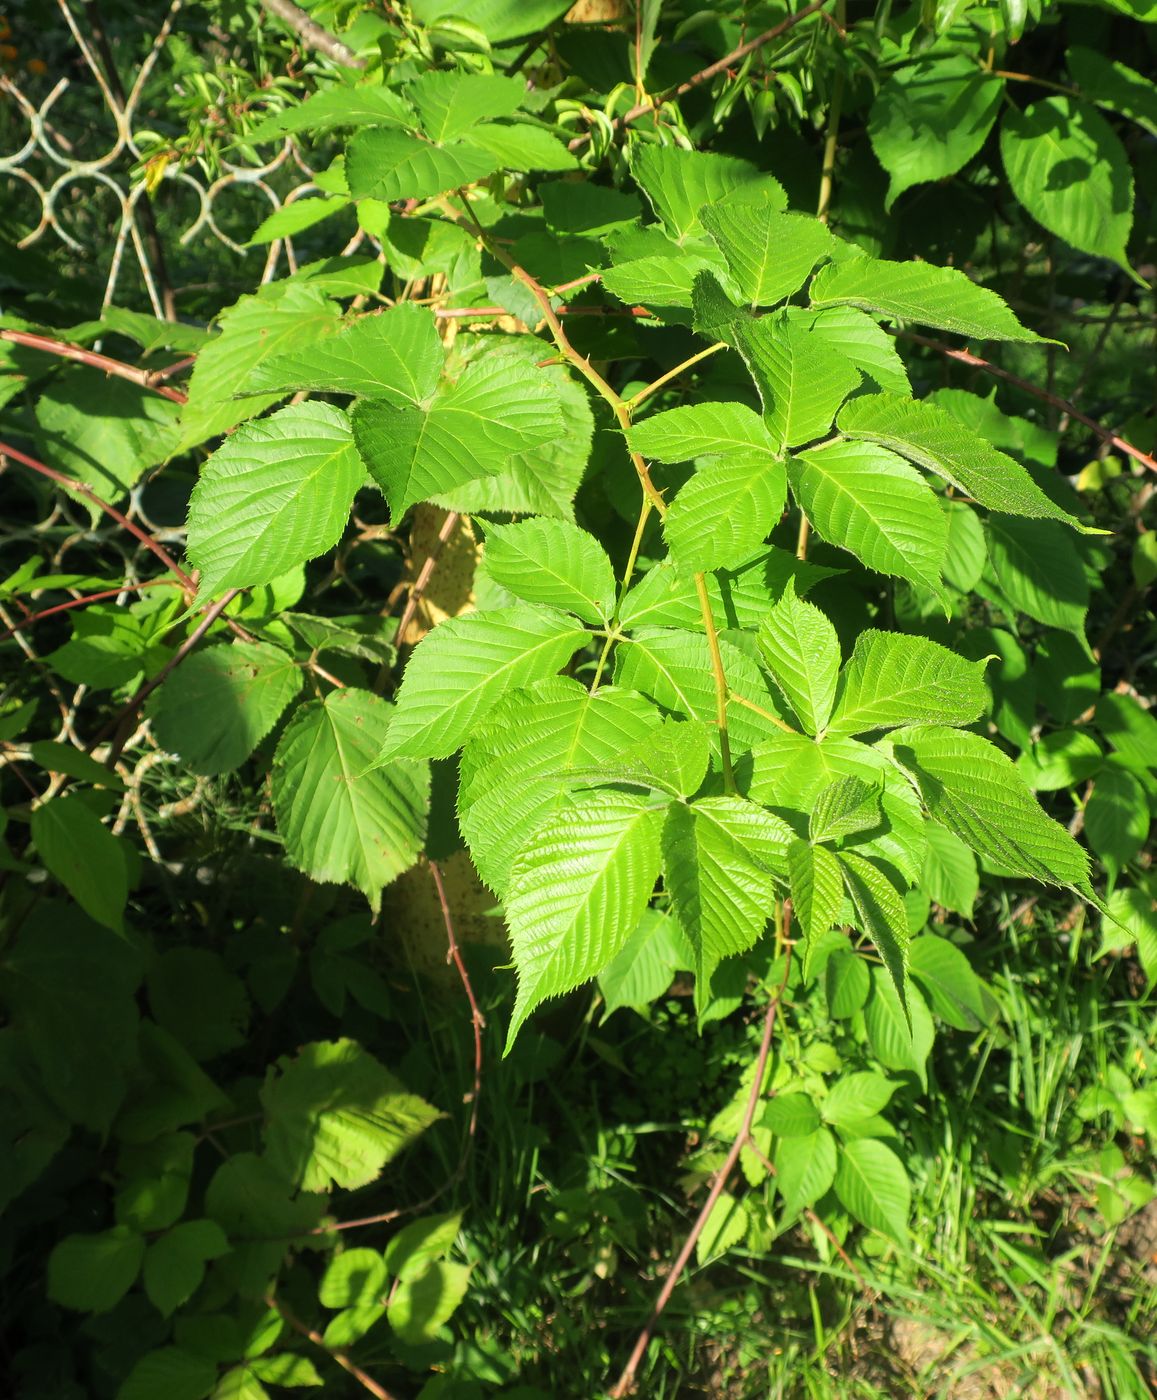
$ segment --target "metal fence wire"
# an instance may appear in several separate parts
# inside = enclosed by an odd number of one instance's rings
[[[16,244],[21,248],[57,241],[103,279],[101,309],[121,302],[136,271],[155,315],[174,319],[173,294],[166,271],[165,247],[180,249],[205,236],[241,258],[254,258],[254,281],[270,281],[283,261],[295,271],[292,243],[278,239],[263,249],[248,248],[231,235],[238,230],[221,214],[225,199],[240,194],[257,207],[250,229],[265,215],[317,189],[312,172],[293,142],[287,139],[270,161],[254,165],[222,161],[214,179],[195,168],[167,166],[151,199],[141,172],[143,157],[137,134],[148,127],[145,91],[179,19],[184,0],[173,0],[127,91],[115,69],[102,60],[99,37],[67,0],[54,0],[68,29],[67,43],[75,48],[74,76],[60,76],[38,103],[14,74],[0,72],[0,106],[9,149],[0,154],[0,175],[10,213],[19,208],[26,231]],[[159,234],[154,205],[164,214],[164,244]]]

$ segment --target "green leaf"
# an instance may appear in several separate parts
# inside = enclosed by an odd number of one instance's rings
[[[706,401],[657,413],[631,427],[626,434],[629,447],[656,461],[671,463],[690,461],[701,456],[729,455],[736,452],[752,455],[752,450],[775,453],[775,442],[759,415],[741,403]]]
[[[47,1262],[47,1296],[53,1301],[76,1311],[103,1313],[113,1309],[136,1280],[145,1252],[145,1241],[141,1235],[125,1226],[116,1226],[102,1233],[68,1235],[52,1249]]]
[[[413,113],[407,101],[397,92],[383,86],[338,87],[334,86],[315,93],[304,102],[264,116],[245,137],[251,144],[261,144],[304,132],[318,134],[337,129],[412,123]]]
[[[803,977],[808,979],[817,943],[838,921],[842,906],[843,888],[840,867],[834,855],[825,848],[798,839],[793,841],[788,851],[788,873],[794,916],[803,936]]]
[[[1048,733],[1018,756],[1016,767],[1033,791],[1053,791],[1077,786],[1096,774],[1103,766],[1105,755],[1093,735],[1086,730],[1067,728]]]
[[[79,796],[60,795],[41,803],[31,815],[31,835],[42,863],[92,919],[118,933],[123,933],[123,921],[128,892],[128,876],[122,844]]]
[[[827,1128],[822,1127],[807,1136],[780,1137],[776,1144],[774,1159],[776,1170],[776,1186],[781,1202],[782,1217],[780,1224],[781,1231],[803,1210],[818,1201],[832,1187],[837,1169],[837,1150],[834,1137]]]
[[[706,206],[699,215],[704,227],[725,257],[735,285],[743,301],[753,306],[771,306],[798,290],[817,264],[830,255],[835,243],[826,226],[816,218],[796,213],[783,213],[781,201],[762,190],[754,197],[741,190],[738,194]]]
[[[350,208],[350,201],[345,194],[300,198],[273,211],[258,224],[247,243],[249,247],[266,245],[280,239],[294,237],[343,209]]]
[[[820,1115],[812,1099],[805,1092],[789,1092],[779,1094],[766,1103],[760,1116],[759,1123],[780,1137],[798,1137],[807,1136],[817,1131],[821,1126]]]
[[[906,1242],[908,1217],[911,1209],[911,1185],[903,1164],[892,1150],[876,1139],[862,1138],[844,1142],[841,1147],[834,1184],[836,1195],[849,1214],[869,1228],[878,1230],[902,1245]]]
[[[413,1346],[434,1340],[440,1330],[449,1320],[466,1295],[471,1271],[467,1265],[442,1261],[433,1264],[415,1279],[403,1281],[393,1292],[388,1305],[387,1314],[390,1324],[401,1340]]]
[[[797,560],[788,551],[773,547],[759,550],[732,570],[712,572],[705,581],[716,624],[720,630],[757,628],[769,605],[780,596],[788,580],[792,578],[801,597],[820,580],[839,572]],[[630,629],[648,626],[694,630],[702,625],[702,612],[694,578],[668,561],[651,568],[627,595],[620,611],[620,622]]]
[[[951,587],[964,594],[974,591],[981,578],[987,562],[987,548],[983,529],[976,513],[967,503],[942,497],[940,503],[945,513],[948,526],[948,543],[943,569],[944,579]]]
[[[230,1369],[222,1375],[212,1394],[211,1400],[270,1400],[269,1393],[247,1364]]]
[[[923,874],[920,886],[932,901],[949,910],[958,913],[966,919],[970,918],[979,892],[979,879],[974,856],[966,844],[955,834],[936,822],[929,822],[926,827],[927,845]]]
[[[501,511],[516,514],[535,514],[573,520],[573,501],[586,469],[594,433],[594,419],[585,389],[560,365],[550,365],[535,372],[554,389],[563,423],[563,435],[547,442],[534,445],[507,458],[502,470],[436,495],[433,499],[444,508],[470,514]],[[524,339],[535,347],[539,343],[528,336]],[[533,348],[535,361],[541,352]]]
[[[714,728],[716,717],[716,696],[707,641],[703,633],[671,629],[639,628],[618,648],[616,658],[616,683],[624,688],[642,691],[666,710],[698,719]],[[753,660],[723,637],[718,641],[729,690],[772,713],[775,705]],[[767,737],[777,726],[732,700],[727,709],[731,743],[747,747]]]
[[[882,391],[909,398],[911,389],[906,369],[895,347],[895,340],[865,312],[850,306],[834,306],[819,311],[797,307],[788,307],[788,319],[805,327],[821,342],[842,354]]]
[[[561,172],[576,169],[578,162],[565,143],[545,128],[525,122],[485,123],[474,128],[464,139],[463,144],[486,152],[501,168],[513,171],[536,171]]]
[[[93,922],[67,904],[43,898],[24,919],[17,936],[6,946],[0,995],[10,1022],[36,1063],[38,1079],[48,1100],[70,1119],[104,1137],[124,1099],[128,1074],[139,1072],[138,1051],[140,1019],[135,996],[142,976],[142,954],[123,938]]]
[[[1095,720],[1097,727],[1127,766],[1146,779],[1148,769],[1157,769],[1157,718],[1130,695],[1108,692],[1101,696],[1096,705]]]
[[[671,985],[675,972],[683,968],[690,969],[694,957],[676,920],[664,912],[650,908],[645,910],[637,928],[619,952],[598,976],[599,987],[605,1003],[604,1020],[616,1010],[625,1007],[643,1009],[665,993]]]
[[[761,624],[758,635],[761,654],[773,677],[807,732],[814,735],[827,728],[835,694],[840,662],[840,650],[835,628],[820,609],[798,598],[791,581]]]
[[[1054,521],[1031,520],[1025,521],[999,517],[987,521],[989,557],[1001,590],[1013,608],[1045,624],[1079,634],[1083,632],[1089,597],[1089,590],[1080,555],[1070,534]]]
[[[319,1285],[318,1300],[323,1307],[337,1310],[345,1308],[374,1306],[384,1298],[390,1273],[381,1252],[367,1247],[354,1247],[334,1255],[327,1266]]]
[[[641,218],[642,204],[638,195],[602,185],[560,179],[540,184],[536,192],[542,205],[546,225],[557,233],[578,235],[583,234],[599,235],[620,230],[624,227],[636,224]]]
[[[695,278],[707,270],[723,272],[722,261],[711,244],[703,248],[697,243],[682,251],[673,243],[668,250],[619,261],[602,273],[601,282],[603,287],[628,306],[643,304],[653,316],[686,322],[685,310],[693,305]]]
[[[118,1158],[118,1174],[123,1180],[115,1200],[116,1221],[143,1233],[167,1229],[178,1221],[185,1211],[191,1181],[196,1140],[189,1133],[168,1133],[145,1143],[123,1145]]]
[[[938,594],[941,588],[940,575],[947,548],[947,524],[933,492],[914,469],[888,449],[869,443],[838,442],[802,453],[789,461],[789,480],[800,505],[824,539],[850,551],[869,568],[922,584]]]
[[[212,598],[229,589],[269,583],[297,565],[317,557],[336,544],[345,528],[354,495],[363,482],[363,471],[345,413],[329,405],[305,401],[236,431],[206,463],[190,501],[188,521],[188,552],[191,565],[200,571],[199,599]]]
[[[1064,632],[1055,632],[1043,636],[1037,644],[1034,669],[1042,694],[1042,702],[1050,716],[1060,724],[1072,724],[1097,703],[1102,687],[1101,670],[1084,637]]]
[[[89,754],[67,743],[50,740],[35,740],[29,746],[29,752],[33,761],[49,772],[68,776],[92,785],[123,791],[125,786],[121,779]]]
[[[910,983],[907,990],[906,1006],[902,1005],[891,980],[883,969],[873,968],[871,972],[871,994],[864,1010],[864,1024],[871,1052],[884,1068],[911,1072],[917,1076],[923,1087],[927,1088],[927,1062],[936,1035],[931,1015],[919,991]]]
[[[728,1192],[722,1191],[716,1200],[696,1243],[696,1260],[701,1265],[710,1260],[724,1254],[743,1240],[748,1228],[748,1217],[740,1201]]]
[[[928,995],[933,1011],[950,1025],[965,1031],[977,1031],[993,1019],[992,1002],[961,949],[946,939],[926,933],[913,941],[909,950],[911,974]]]
[[[739,565],[765,538],[782,515],[786,496],[786,474],[783,461],[773,456],[737,453],[704,466],[680,489],[664,519],[663,530],[672,558],[689,571],[704,572]]]
[[[507,692],[554,675],[586,640],[588,634],[570,617],[556,610],[529,606],[517,606],[446,619],[418,644],[407,665],[388,739],[379,761],[397,757],[445,757],[456,751]]]
[[[692,949],[697,982],[705,992],[721,959],[751,948],[760,936],[775,905],[775,883],[766,864],[767,847],[785,852],[789,837],[782,822],[744,798],[733,796],[706,799],[690,805],[672,803],[663,830],[663,872],[672,908]]]
[[[169,1317],[192,1296],[201,1283],[207,1262],[228,1252],[229,1243],[221,1227],[212,1220],[191,1220],[180,1223],[149,1245],[143,1264],[143,1282],[146,1295],[163,1316]]]
[[[181,415],[181,452],[252,418],[277,401],[278,393],[237,400],[234,395],[258,364],[279,354],[291,355],[316,344],[320,338],[339,328],[339,308],[318,289],[304,283],[274,284],[255,296],[245,296],[219,317],[220,333],[198,353],[189,385],[189,397]]]
[[[1143,784],[1124,768],[1106,767],[1097,776],[1092,793],[1085,807],[1085,831],[1089,844],[1114,877],[1141,851],[1148,835],[1150,824],[1149,804]]]
[[[507,1038],[507,1054],[526,1016],[545,1000],[578,987],[601,972],[621,950],[641,919],[659,873],[662,812],[633,795],[611,792],[572,797],[529,841],[514,862],[506,904],[507,922],[519,986]]]
[[[863,1009],[868,999],[871,987],[871,976],[868,966],[863,957],[851,951],[836,951],[829,959],[824,970],[825,995],[830,1016],[836,1020],[847,1020]]]
[[[545,30],[569,8],[566,0],[471,0],[468,11],[472,23],[492,44],[499,45]],[[414,0],[409,10],[418,23],[434,27],[441,21],[461,16],[463,0]]]
[[[982,148],[999,111],[1004,87],[1002,80],[979,68],[969,55],[955,54],[941,58],[926,58],[896,71],[878,91],[869,116],[868,135],[876,156],[891,178],[884,208],[889,211],[898,196],[913,185],[945,179],[960,170]]]
[[[551,605],[569,611],[595,626],[606,626],[614,609],[616,590],[614,571],[605,550],[592,535],[567,521],[536,519],[508,525],[491,525],[486,530],[485,569],[493,580],[524,601]]]
[[[1044,493],[1021,464],[989,445],[980,433],[961,422],[956,416],[926,400],[918,402],[890,394],[862,396],[848,403],[839,415],[838,428],[846,436],[882,444],[941,476],[983,506],[1009,514],[1059,520],[1079,527],[1078,523]]]
[[[1024,327],[997,294],[972,282],[964,273],[956,269],[919,262],[895,262],[869,257],[844,260],[821,269],[811,284],[810,296],[813,307],[849,305],[894,319],[913,321],[979,339],[1035,342],[1042,338]]]
[[[828,728],[831,734],[856,734],[908,724],[925,723],[968,725],[985,711],[989,697],[984,678],[984,661],[970,662],[927,638],[867,629],[859,633],[852,655],[839,678],[834,715]]]
[[[500,351],[470,362],[455,385],[442,388],[426,406],[400,408],[377,399],[358,402],[353,413],[354,435],[366,467],[387,498],[393,520],[399,520],[410,505],[507,469],[513,456],[563,435],[564,424],[555,387],[525,357]]]
[[[137,482],[147,469],[163,461],[177,448],[179,406],[141,386],[83,366],[52,381],[38,392],[35,408],[40,454],[45,462],[73,478],[89,483],[104,500],[117,501]]]
[[[816,798],[809,817],[809,839],[815,843],[832,842],[873,829],[881,823],[881,788],[856,777],[843,777],[827,786]]]
[[[657,730],[650,731],[645,737],[620,753],[622,769],[613,764],[602,770],[596,769],[596,776],[608,775],[608,780],[617,781],[609,775],[623,772],[622,780],[647,779],[646,785],[679,797],[691,797],[698,791],[707,773],[710,760],[710,729],[704,722],[692,719],[682,720],[668,715]]]
[[[349,142],[346,153],[346,173],[350,191],[355,200],[371,198],[386,203],[414,198],[425,199],[484,178],[500,163],[492,154],[475,146],[460,142],[447,146],[437,146],[410,133],[385,127],[377,127],[357,133]]]
[[[1010,107],[1002,120],[1000,142],[1004,168],[1017,199],[1039,223],[1080,251],[1107,258],[1132,274],[1125,251],[1133,221],[1133,179],[1125,149],[1107,121],[1091,106],[1064,95],[1052,95],[1035,102],[1022,111]]]
[[[136,1363],[116,1393],[116,1400],[155,1400],[162,1396],[169,1400],[205,1400],[215,1388],[218,1370],[214,1361],[189,1350],[168,1346],[147,1352]]]
[[[678,148],[638,144],[633,147],[630,156],[631,172],[671,236],[682,243],[689,235],[700,232],[699,212],[706,205],[714,205],[732,191],[744,188],[751,194],[761,193],[774,208],[783,209],[787,203],[786,195],[777,181],[747,162],[733,157]]]
[[[526,86],[516,79],[496,74],[466,73],[459,71],[429,71],[423,73],[407,86],[406,95],[415,108],[421,129],[431,141],[440,143],[467,133],[479,122],[509,116],[520,108],[527,94]]]
[[[444,1257],[453,1246],[460,1230],[463,1216],[460,1211],[422,1217],[406,1225],[390,1242],[385,1251],[384,1260],[388,1272],[404,1282],[415,1279],[435,1260]]]
[[[1151,134],[1157,136],[1157,94],[1151,81],[1130,67],[1093,49],[1071,45],[1066,52],[1065,62],[1083,97],[1136,122]]]
[[[398,712],[381,698],[352,686],[300,707],[285,730],[274,757],[272,792],[275,817],[290,863],[321,883],[349,882],[361,889],[376,914],[382,889],[417,860],[425,840],[430,777],[425,764],[396,758],[383,766],[378,755],[391,742]]]
[[[288,705],[298,696],[302,685],[302,671],[289,653],[267,643],[234,641],[231,645],[218,644],[192,654],[182,665],[180,686],[162,686],[149,709],[154,737],[163,750],[176,754],[193,773],[208,775],[230,772],[240,766],[272,729]]]
[[[263,1381],[285,1387],[323,1386],[325,1381],[310,1358],[288,1353],[255,1358],[248,1363],[252,1375]]]
[[[896,760],[915,783],[931,817],[956,834],[977,853],[1013,873],[1086,891],[1089,887],[1087,855],[1062,826],[1045,815],[1009,758],[985,738],[970,732],[929,726],[899,730],[892,738]]]
[[[661,721],[655,707],[635,693],[608,686],[592,694],[571,678],[552,678],[510,693],[493,709],[465,746],[460,765],[458,812],[461,830],[482,879],[497,892],[504,895],[515,855],[563,802],[569,775],[577,769],[598,769],[614,763],[621,754],[653,733]]]
[[[430,398],[437,388],[446,352],[437,334],[435,319],[428,309],[403,303],[345,324],[338,332],[296,349],[292,354],[275,355],[255,365],[235,392],[243,394],[266,393],[283,394],[299,391],[349,394],[381,399],[397,407],[420,405]]]
[[[304,1192],[328,1192],[333,1185],[351,1190],[374,1181],[385,1166],[441,1116],[437,1110],[405,1089],[378,1061],[350,1039],[306,1044],[293,1059],[283,1055],[268,1072],[260,1096],[266,1115],[264,1134],[267,1162],[288,1181]]]
[[[857,925],[869,938],[879,953],[906,1015],[908,1011],[907,999],[908,981],[908,948],[910,939],[906,910],[901,896],[887,876],[873,863],[852,851],[843,851],[837,857],[842,867],[846,887],[855,911]]]
[[[777,447],[796,446],[826,434],[841,403],[860,382],[860,372],[842,353],[792,320],[779,316],[738,323],[734,332],[734,342],[744,360],[759,392],[766,424]]]
[[[888,1104],[897,1086],[880,1074],[873,1072],[859,1072],[842,1076],[832,1085],[820,1104],[820,1112],[824,1121],[837,1127],[849,1126],[880,1113]]]

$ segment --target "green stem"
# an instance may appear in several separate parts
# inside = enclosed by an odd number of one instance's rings
[[[720,341],[698,352],[662,375],[624,402],[628,412],[633,413],[636,408],[656,391],[697,363],[715,354],[721,350],[727,348],[726,342]]]
[[[834,169],[837,150],[845,82],[844,68],[840,66],[834,81],[828,116],[828,122],[821,169],[821,182],[816,215],[824,225],[828,222],[834,175]],[[837,0],[836,24],[841,31],[846,28],[846,0]]]
[[[729,699],[735,703],[749,710],[786,732],[794,734],[798,732],[778,716],[746,698],[734,692],[730,692]]]
[[[725,793],[733,793],[735,789],[734,775],[731,762],[727,711],[728,688],[705,575],[698,572],[694,578],[710,655],[716,693],[716,720],[719,731],[723,782]]]

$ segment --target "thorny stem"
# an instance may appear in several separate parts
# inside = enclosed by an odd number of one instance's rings
[[[756,1109],[763,1089],[763,1083],[779,1009],[787,984],[791,963],[791,943],[787,942],[783,977],[767,1008],[753,1079],[742,1122],[725,1159],[715,1176],[705,1202],[667,1276],[618,1381],[610,1392],[611,1400],[621,1400],[632,1390],[637,1372],[659,1320],[738,1161],[743,1148],[749,1139]],[[791,910],[790,901],[785,900],[783,906],[785,936],[790,930]]]
[[[97,495],[87,484],[58,471],[0,441],[0,460],[7,458],[18,463],[84,497],[130,533],[164,565],[190,594],[196,593],[196,586],[191,577],[180,568],[162,545],[116,508]]]
[[[379,1400],[396,1400],[395,1396],[349,1358],[344,1351],[330,1348],[321,1333],[310,1327],[296,1316],[287,1305],[281,1302],[271,1292],[266,1294],[264,1300],[267,1306],[278,1313],[290,1327],[326,1353],[369,1393]]]
[[[95,602],[119,596],[126,592],[133,592],[161,586],[171,587],[178,586],[175,580],[159,579],[135,584],[123,583],[118,587],[79,597],[32,614],[13,624],[7,631],[0,635],[1,643],[18,632],[35,625],[51,616]]]
[[[710,655],[716,695],[716,720],[719,731],[723,784],[725,792],[730,793],[736,791],[730,753],[727,710],[728,689],[705,573],[695,573],[695,584]]]
[[[934,350],[945,357],[982,370],[1011,384],[1056,408],[1087,427],[1104,441],[1135,460],[1150,471],[1157,472],[1157,459],[1138,448],[1127,440],[1080,411],[1071,402],[1040,388],[1031,382],[969,351],[955,348],[934,339],[912,331],[904,330],[895,333],[906,339]]]
[[[789,16],[775,26],[741,45],[681,83],[650,99],[645,103],[638,103],[612,124],[615,129],[621,129],[640,117],[689,92],[727,70],[756,50],[773,41],[822,8],[827,0],[815,0],[798,13]],[[568,148],[575,151],[591,139],[588,131],[571,140]]]
[[[33,333],[4,328],[0,333],[0,339],[100,369],[107,374],[136,384],[181,405],[187,403],[187,395],[182,391],[160,382],[160,375],[123,362],[82,347]]]
[[[113,736],[104,764],[111,770],[119,757],[132,731],[132,725],[144,702],[192,652],[226,608],[239,593],[239,588],[227,592],[207,608],[197,626],[174,652],[156,674],[141,685],[113,722],[88,746],[90,750],[98,745],[105,734],[111,731]]]
[[[270,14],[281,20],[295,31],[305,45],[316,50],[340,65],[352,68],[364,69],[367,63],[341,40],[314,21],[310,15],[291,0],[259,0],[262,7]]]
[[[443,552],[461,517],[459,512],[449,511],[442,524],[437,540],[427,556],[411,589],[395,632],[395,645],[400,648],[404,640],[404,635],[415,615]],[[390,673],[391,668],[388,663],[383,663],[374,682],[374,691],[380,691]]]
[[[448,942],[447,961],[453,961],[465,991],[470,1010],[474,1043],[474,1072],[473,1089],[470,1096],[471,1113],[467,1135],[467,1153],[473,1144],[476,1134],[482,1083],[483,1055],[482,1031],[485,1026],[485,1019],[479,1008],[457,939],[439,865],[434,860],[427,860],[435,884]]]
[[[830,206],[845,84],[845,71],[841,64],[835,76],[829,108],[827,130],[822,160],[821,179],[817,210],[817,218],[826,225],[829,219]],[[836,24],[842,32],[846,24],[846,0],[837,0]]]

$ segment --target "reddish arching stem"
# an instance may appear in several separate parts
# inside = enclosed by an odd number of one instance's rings
[[[158,579],[135,584],[123,583],[119,587],[83,596],[27,616],[21,621],[12,625],[7,631],[0,635],[0,642],[5,641],[16,633],[30,627],[51,616],[95,602],[119,596],[124,592],[139,591],[160,586],[176,586],[176,582],[165,579]]]
[[[447,961],[453,961],[464,989],[470,1009],[474,1043],[474,1078],[471,1099],[471,1114],[467,1137],[467,1152],[472,1144],[476,1134],[482,1081],[483,1059],[482,1031],[485,1025],[485,1020],[479,1008],[455,933],[451,914],[439,865],[433,860],[427,860],[435,884],[448,940]]]
[[[145,701],[193,651],[225,609],[239,593],[240,589],[232,589],[206,608],[197,626],[174,652],[156,674],[142,684],[116,717],[88,746],[89,750],[96,747],[109,732],[113,736],[105,763],[110,770],[114,767],[132,731],[132,726]]]
[[[790,973],[792,946],[790,941],[791,903],[785,900],[783,932],[785,947],[785,965],[783,977],[767,1008],[752,1086],[746,1105],[742,1122],[723,1163],[714,1176],[707,1198],[670,1269],[619,1379],[609,1394],[612,1400],[622,1400],[633,1388],[637,1372],[659,1320],[738,1161],[743,1148],[749,1139],[756,1109],[763,1089],[763,1081],[779,1009]]]
[[[827,0],[814,0],[802,10],[786,18],[777,25],[746,42],[676,86],[665,91],[648,102],[640,102],[612,123],[616,129],[626,126],[636,119],[689,92],[720,74],[759,48],[773,41],[822,8]],[[588,131],[568,142],[569,150],[576,150],[591,139]]]
[[[327,1354],[370,1394],[377,1400],[396,1400],[395,1396],[348,1357],[344,1351],[333,1349],[327,1344],[322,1334],[299,1319],[288,1306],[279,1300],[271,1292],[266,1295],[264,1300],[267,1306],[278,1313],[291,1328]]]
[[[1127,440],[1082,412],[1072,403],[997,365],[967,350],[959,349],[913,331],[903,330],[895,333],[903,338],[931,349],[948,358],[969,366],[980,369],[1015,386],[1082,423],[1105,442],[1131,457],[1150,471],[1157,472],[1157,459],[1138,448]]]
[[[99,496],[87,484],[58,471],[16,449],[4,442],[0,442],[0,460],[8,458],[84,497],[130,533],[167,568],[189,593],[196,593],[196,586],[192,578],[180,568],[161,544],[116,508]]]
[[[0,332],[0,339],[21,345],[99,369],[107,374],[136,384],[181,405],[187,403],[187,395],[182,391],[160,382],[161,375],[167,372],[156,374],[85,348],[34,333],[3,328]]]

